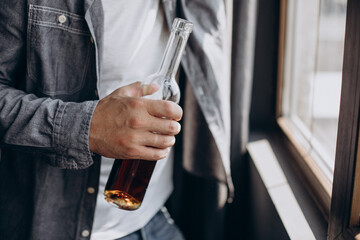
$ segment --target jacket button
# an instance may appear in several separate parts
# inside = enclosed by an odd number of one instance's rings
[[[95,193],[95,189],[92,187],[88,187],[87,192],[90,194],[94,194]]]
[[[59,23],[62,24],[66,22],[67,20],[66,16],[64,15],[60,15],[58,18]]]
[[[90,234],[91,233],[87,230],[83,230],[81,234],[83,238],[84,237],[88,237]]]

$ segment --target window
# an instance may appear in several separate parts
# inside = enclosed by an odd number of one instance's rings
[[[298,141],[302,143],[303,148],[314,160],[331,183],[332,181],[334,166],[339,107],[341,84],[342,69],[346,11],[346,0],[305,0],[301,1],[288,1],[286,35],[282,106],[282,116],[294,126]]]
[[[287,1],[283,0],[282,5],[282,21],[283,25],[280,31],[280,60],[279,69],[280,87],[278,99],[278,123],[299,153],[300,157],[299,164],[303,166],[302,170],[307,176],[311,190],[317,196],[317,200],[325,216],[329,215],[335,156],[340,99],[344,45],[347,0],[301,0]]]
[[[278,124],[296,153],[298,172],[306,177],[309,189],[324,211],[329,222],[328,239],[354,239],[355,235],[359,238],[360,194],[360,61],[360,0],[297,0],[290,1],[282,0],[281,26],[279,46],[279,82],[277,106]]]

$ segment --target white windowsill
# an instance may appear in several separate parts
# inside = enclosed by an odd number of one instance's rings
[[[294,240],[301,240],[308,239],[306,240],[316,239],[294,195],[282,169],[280,166],[271,146],[267,140],[259,140],[248,144],[247,148],[253,162],[266,188],[283,224],[290,238]]]

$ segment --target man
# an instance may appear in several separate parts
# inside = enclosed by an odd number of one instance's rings
[[[147,109],[143,117],[137,118],[140,113],[139,111],[131,111],[127,116],[123,124],[113,129],[104,126],[103,114],[98,114],[97,110],[101,111],[102,103],[111,97],[114,90],[127,84],[131,84],[127,89],[134,85],[134,81],[145,79],[159,70],[169,35],[169,30],[165,19],[164,12],[159,0],[135,1],[102,0],[104,15],[104,45],[103,64],[99,95],[101,100],[95,111],[90,130],[99,128],[103,130],[97,132],[106,135],[97,137],[105,146],[99,149],[112,148],[105,139],[114,132],[119,132],[126,144],[133,139],[136,145],[138,140],[142,146],[136,147],[141,149],[135,151],[162,151],[175,142],[173,135],[180,131],[180,127],[177,122],[161,118],[156,118],[151,122],[145,116],[148,112],[163,118],[168,110],[173,116],[169,119],[179,120],[181,116],[179,109],[173,113],[172,105],[164,108],[162,115],[154,112],[160,110],[151,108],[163,107],[155,105]],[[169,215],[163,206],[173,190],[172,182],[173,160],[172,155],[165,157],[165,153],[158,158],[164,158],[157,162],[144,198],[140,208],[134,211],[118,210],[104,201],[104,190],[115,156],[101,154],[101,150],[97,152],[103,156],[101,162],[100,182],[91,239],[116,239],[130,234],[129,239],[134,235],[139,234],[149,239],[184,239],[174,225],[168,223],[171,219],[164,217]],[[121,134],[123,127],[131,122],[130,131],[136,131],[132,137],[125,132]],[[118,118],[112,115],[114,110],[109,110],[107,119],[111,121]],[[138,83],[135,83],[135,89],[134,94],[138,94]],[[150,142],[144,142],[150,131]],[[97,116],[101,117],[96,128],[95,125]],[[148,124],[149,126],[137,126],[140,124]],[[120,106],[116,111],[123,112]],[[160,135],[151,132],[159,133],[158,128],[162,132]],[[155,230],[157,224],[161,229]],[[121,105],[127,107],[133,104]],[[129,116],[135,112],[136,116]],[[122,159],[128,159],[125,155]],[[154,129],[148,130],[150,126]],[[92,143],[90,133],[90,144]]]
[[[99,206],[96,200],[98,193],[100,174],[100,167],[107,159],[100,161],[100,157],[154,160],[163,159],[169,152],[169,147],[174,144],[174,137],[180,130],[179,121],[182,114],[181,108],[171,102],[147,100],[133,97],[139,88],[139,82],[120,88],[110,88],[105,91],[115,92],[101,94],[103,77],[106,70],[106,51],[106,30],[104,36],[102,0],[57,1],[31,0],[4,2],[0,3],[0,130],[1,151],[0,172],[0,239],[89,239],[94,226],[94,236],[102,231],[98,213]],[[222,107],[210,104],[211,114],[205,113],[205,117],[211,119],[210,129],[216,129],[218,136],[222,134],[222,125],[223,117],[215,112]],[[170,17],[175,14],[175,1],[164,1]],[[186,73],[190,76],[202,70],[195,62],[190,62],[193,68]],[[202,92],[204,101],[209,96],[216,96],[216,88],[212,88],[212,92]],[[141,228],[152,220],[150,215],[157,217],[158,213],[147,215],[148,221],[137,226]],[[203,76],[199,75],[197,81],[206,89],[202,81]],[[208,72],[208,82],[211,83],[212,73]],[[169,187],[162,201],[166,198],[171,189]],[[189,69],[189,60],[184,65],[185,69]],[[188,59],[196,60],[192,54]],[[98,101],[98,90],[102,99]],[[115,235],[111,236],[116,238],[124,235]],[[213,5],[209,9],[218,7]],[[114,212],[120,210],[113,208]]]

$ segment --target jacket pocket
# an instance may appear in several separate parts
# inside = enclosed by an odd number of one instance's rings
[[[87,25],[83,16],[61,10],[43,6],[30,5],[28,19],[27,50],[27,72],[33,86],[33,90],[37,92],[48,96],[65,95],[73,94],[82,89],[88,69],[91,53],[93,50],[91,36]]]

